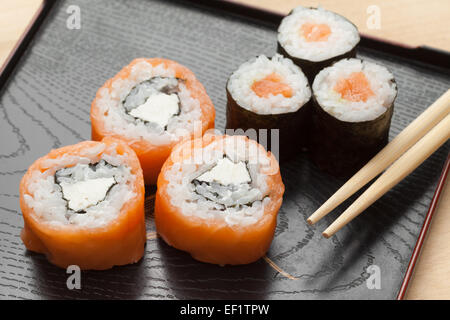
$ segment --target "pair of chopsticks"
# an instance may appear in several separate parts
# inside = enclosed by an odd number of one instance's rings
[[[324,237],[329,238],[351,221],[415,169],[450,138],[450,88],[425,111],[400,133],[349,180],[316,211],[306,221],[312,225],[325,216],[384,170],[388,168],[357,200],[334,221],[323,233]]]

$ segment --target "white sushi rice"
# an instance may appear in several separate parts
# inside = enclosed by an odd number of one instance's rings
[[[149,63],[144,60],[134,65],[127,79],[116,79],[112,84],[112,91],[105,88],[100,90],[97,102],[102,115],[106,130],[137,141],[142,139],[150,142],[154,145],[164,145],[177,141],[181,138],[194,132],[194,122],[200,121],[201,113],[201,109],[199,101],[192,97],[185,84],[180,80],[179,85],[178,97],[181,106],[180,115],[170,117],[173,114],[169,112],[169,116],[157,117],[157,122],[162,125],[149,125],[143,122],[135,122],[135,118],[131,115],[126,113],[125,109],[122,104],[129,94],[132,89],[137,85],[154,77],[162,77],[175,78],[175,71],[168,68],[161,64],[154,67]],[[135,111],[135,114],[141,115],[142,111]],[[166,124],[166,128],[162,127]]]
[[[270,159],[263,148],[259,146],[255,141],[251,140],[247,143],[243,140],[232,137],[228,137],[223,140],[215,141],[204,148],[197,148],[191,157],[181,162],[175,162],[165,174],[165,179],[169,181],[167,191],[172,205],[178,208],[183,215],[199,217],[205,219],[222,219],[229,225],[249,225],[257,222],[263,215],[264,207],[271,201],[266,181],[267,175],[264,170],[270,165]]]
[[[384,113],[393,103],[397,93],[397,88],[395,83],[393,74],[384,67],[380,65],[370,62],[352,58],[353,59],[344,59],[324,69],[317,75],[313,84],[313,92],[318,103],[324,110],[341,121],[355,122],[368,121],[375,119]],[[374,94],[365,101],[352,101],[342,98],[341,94],[335,91],[334,88],[339,80],[347,78],[354,72],[363,72],[369,83],[370,87]]]
[[[277,114],[294,112],[301,108],[311,98],[311,91],[306,78],[301,69],[290,60],[278,54],[277,54],[270,59],[263,54],[246,62],[239,67],[231,76],[227,84],[227,88],[232,97],[241,107],[258,114]],[[293,95],[288,98],[281,94],[275,95],[270,94],[267,98],[259,97],[252,89],[253,83],[263,79],[273,73],[279,75],[285,84],[291,87]]]
[[[127,154],[119,155],[115,152],[114,145],[107,147],[103,144],[104,153],[99,156],[99,146],[84,150],[86,156],[63,156],[57,159],[47,160],[48,168],[42,172],[34,171],[28,185],[29,194],[25,194],[24,198],[28,206],[33,209],[36,218],[43,222],[56,227],[63,225],[71,225],[84,228],[95,228],[104,226],[117,218],[123,205],[136,195],[131,188],[135,178],[131,173],[130,168],[124,164]],[[100,163],[94,172],[88,164]],[[76,209],[83,209],[85,213],[76,213]],[[55,175],[60,178],[59,184]],[[106,160],[109,165],[104,165]]]
[[[321,8],[307,8],[300,6],[293,10],[291,14],[283,18],[278,30],[278,41],[290,56],[315,62],[326,60],[330,58],[335,57],[350,51],[356,46],[360,39],[358,31],[354,25],[340,15]],[[304,23],[321,24],[325,24],[330,28],[331,32],[326,41],[307,41],[301,34],[301,28]]]

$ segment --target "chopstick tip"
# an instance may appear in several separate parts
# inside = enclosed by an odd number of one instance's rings
[[[329,233],[325,231],[321,234],[327,239],[329,238],[333,235],[329,234],[327,234]]]

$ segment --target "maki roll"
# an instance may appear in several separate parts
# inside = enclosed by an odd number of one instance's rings
[[[139,161],[134,151],[124,142],[108,137],[100,142],[87,141],[53,150],[47,155],[34,162],[22,179],[20,185],[20,204],[24,221],[24,227],[21,234],[22,241],[29,250],[45,254],[50,262],[64,269],[70,265],[77,265],[82,269],[104,270],[114,266],[135,263],[143,257],[146,238],[144,208],[144,181]]]
[[[311,84],[316,74],[322,69],[341,59],[355,57],[356,51],[356,47],[361,39],[355,25],[345,18],[333,12],[320,8],[307,8],[300,6],[291,11],[282,21],[278,29],[278,52],[294,61],[294,63],[301,67]]]
[[[215,112],[214,107],[203,86],[189,69],[171,60],[157,58],[149,59],[140,58],[133,61],[125,67],[113,78],[109,80],[98,91],[91,108],[92,140],[99,141],[106,136],[112,136],[126,141],[136,153],[140,161],[143,171],[146,184],[155,184],[157,177],[164,162],[168,157],[173,146],[183,139],[191,138],[194,134],[200,136],[208,129],[214,127]]]
[[[269,248],[274,235],[278,211],[282,203],[284,188],[281,178],[278,164],[274,156],[255,141],[243,136],[212,135],[206,134],[203,138],[182,142],[174,148],[171,155],[164,165],[158,180],[155,204],[155,222],[158,233],[169,245],[188,252],[196,259],[203,262],[222,265],[248,264],[261,258]]]
[[[268,143],[267,147],[273,152],[278,151],[282,160],[294,154],[307,144],[310,127],[311,101],[311,90],[307,80],[301,69],[295,65],[292,61],[278,54],[271,58],[261,55],[242,64],[231,76],[227,84],[227,116],[226,129],[253,129],[259,134],[261,129],[279,129],[279,136],[267,131],[267,142],[258,135],[260,144]]]
[[[318,166],[324,170],[336,176],[349,176],[357,171],[387,144],[397,89],[393,74],[384,67],[374,63],[357,59],[344,59],[319,72],[313,83],[313,95],[315,100],[313,118],[314,127],[311,155]]]

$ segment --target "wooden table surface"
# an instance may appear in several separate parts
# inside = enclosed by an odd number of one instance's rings
[[[302,1],[290,0],[236,0],[236,1],[284,13],[288,13],[291,9],[300,4],[307,6],[317,6],[319,2],[322,7],[344,15],[358,26],[360,32],[413,46],[426,45],[450,51],[450,0],[362,0],[358,1],[350,0],[328,0],[314,1],[306,0]],[[450,183],[446,184],[429,231],[406,296],[407,299],[450,299],[450,234]],[[34,14],[40,5],[42,0],[0,0],[0,65],[4,62]],[[380,29],[370,29],[367,25],[367,19],[375,13],[368,7],[374,5],[378,7],[380,14]]]

